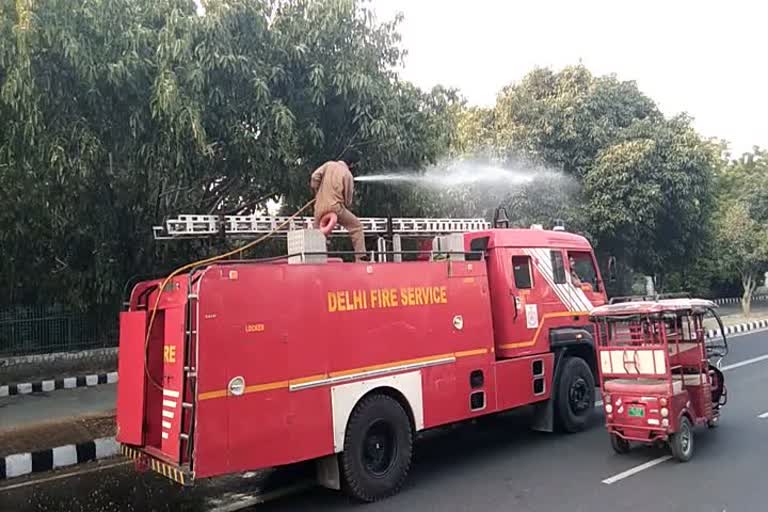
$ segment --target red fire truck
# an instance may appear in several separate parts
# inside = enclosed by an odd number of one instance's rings
[[[307,241],[320,232],[312,230],[288,231],[303,247],[284,258],[255,261],[227,261],[201,266],[172,279],[141,282],[132,289],[128,308],[120,317],[118,439],[126,455],[185,485],[197,479],[316,459],[320,483],[370,502],[396,493],[403,483],[411,465],[414,437],[419,431],[524,406],[533,406],[533,428],[550,431],[557,426],[570,433],[583,429],[594,406],[596,364],[590,310],[605,303],[604,287],[592,249],[585,238],[561,230],[492,228],[486,223],[441,221],[420,233],[455,233],[439,238],[429,261],[405,261],[401,254],[383,251],[379,262],[344,263],[325,254],[325,243],[307,252]],[[216,219],[185,219],[194,232],[220,231]],[[230,229],[251,229],[232,220]],[[415,227],[399,218],[402,231]],[[370,230],[376,232],[378,220],[371,220]],[[458,235],[462,227],[476,229]]]

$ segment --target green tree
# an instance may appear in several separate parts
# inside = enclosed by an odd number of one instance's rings
[[[356,0],[208,0],[200,17],[192,0],[52,0],[44,2],[0,0],[0,203],[0,242],[4,264],[0,277],[0,303],[62,302],[83,307],[116,303],[129,276],[162,271],[214,249],[207,241],[155,245],[149,228],[171,214],[200,212],[230,213],[254,211],[269,199],[281,198],[288,209],[309,200],[307,181],[312,168],[326,159],[337,158],[348,146],[361,149],[365,173],[403,166],[419,167],[436,159],[451,142],[451,117],[459,98],[444,88],[425,93],[398,78],[393,69],[402,56],[396,22],[378,23],[369,9]],[[397,203],[397,195],[383,189],[361,193],[366,205]]]
[[[749,208],[744,202],[737,200],[727,200],[722,206],[722,210],[717,220],[718,256],[724,270],[735,273],[739,276],[743,290],[741,302],[744,315],[749,316],[751,309],[751,301],[755,290],[759,283],[759,278],[768,266],[768,225],[758,222],[750,215]]]
[[[768,268],[768,200],[765,193],[768,188],[768,159],[766,153],[758,147],[753,152],[747,153],[740,158],[729,162],[718,177],[718,213],[716,223],[717,247],[717,257],[721,262],[719,276],[723,281],[736,277],[740,281],[742,289],[742,306],[745,316],[750,313],[752,296],[764,271]]]
[[[613,76],[596,77],[580,64],[555,73],[548,69],[535,69],[519,83],[506,87],[499,96],[494,113],[497,149],[504,158],[518,158],[521,153],[575,177],[582,186],[582,193],[574,201],[582,207],[570,215],[574,224],[590,235],[603,257],[616,256],[626,277],[617,291],[624,293],[629,289],[631,268],[654,276],[663,287],[664,275],[677,272],[689,261],[701,253],[707,242],[709,212],[712,207],[712,179],[719,163],[718,146],[702,139],[691,126],[691,121],[685,114],[666,120],[652,101],[639,90],[634,82],[621,81]]]
[[[580,178],[584,177],[592,166],[600,151],[614,143],[623,131],[637,121],[643,120],[656,121],[663,117],[652,100],[641,93],[633,81],[620,81],[614,76],[595,77],[585,66],[577,65],[555,72],[546,68],[538,68],[530,72],[518,83],[507,86],[499,94],[495,110],[496,126],[500,150],[506,150],[516,157],[519,152],[540,157],[545,162]]]
[[[632,267],[657,277],[657,288],[663,288],[663,277],[682,270],[701,255],[709,240],[709,220],[713,205],[713,180],[718,164],[718,147],[702,140],[693,129],[688,118],[681,116],[667,121],[639,122],[623,132],[620,140],[602,150],[585,177],[585,207],[590,226],[600,243],[602,249],[622,258]]]

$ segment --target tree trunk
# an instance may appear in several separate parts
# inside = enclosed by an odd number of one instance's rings
[[[751,274],[747,274],[742,277],[743,291],[742,301],[741,299],[742,310],[744,317],[749,318],[751,311],[751,304],[752,296],[754,289],[754,284],[755,280]]]

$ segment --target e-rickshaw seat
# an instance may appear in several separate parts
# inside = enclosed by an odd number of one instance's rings
[[[637,379],[614,379],[606,380],[604,386],[604,392],[624,393],[628,392],[632,393],[649,394],[666,394],[669,390],[668,382],[664,379],[639,378]],[[706,374],[691,374],[683,375],[673,374],[672,384],[673,394],[681,393],[686,386],[697,386],[709,381]]]

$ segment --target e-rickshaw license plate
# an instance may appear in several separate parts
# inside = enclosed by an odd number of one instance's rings
[[[628,415],[631,417],[643,417],[644,415],[644,408],[642,407],[634,406],[630,406],[628,409]]]

